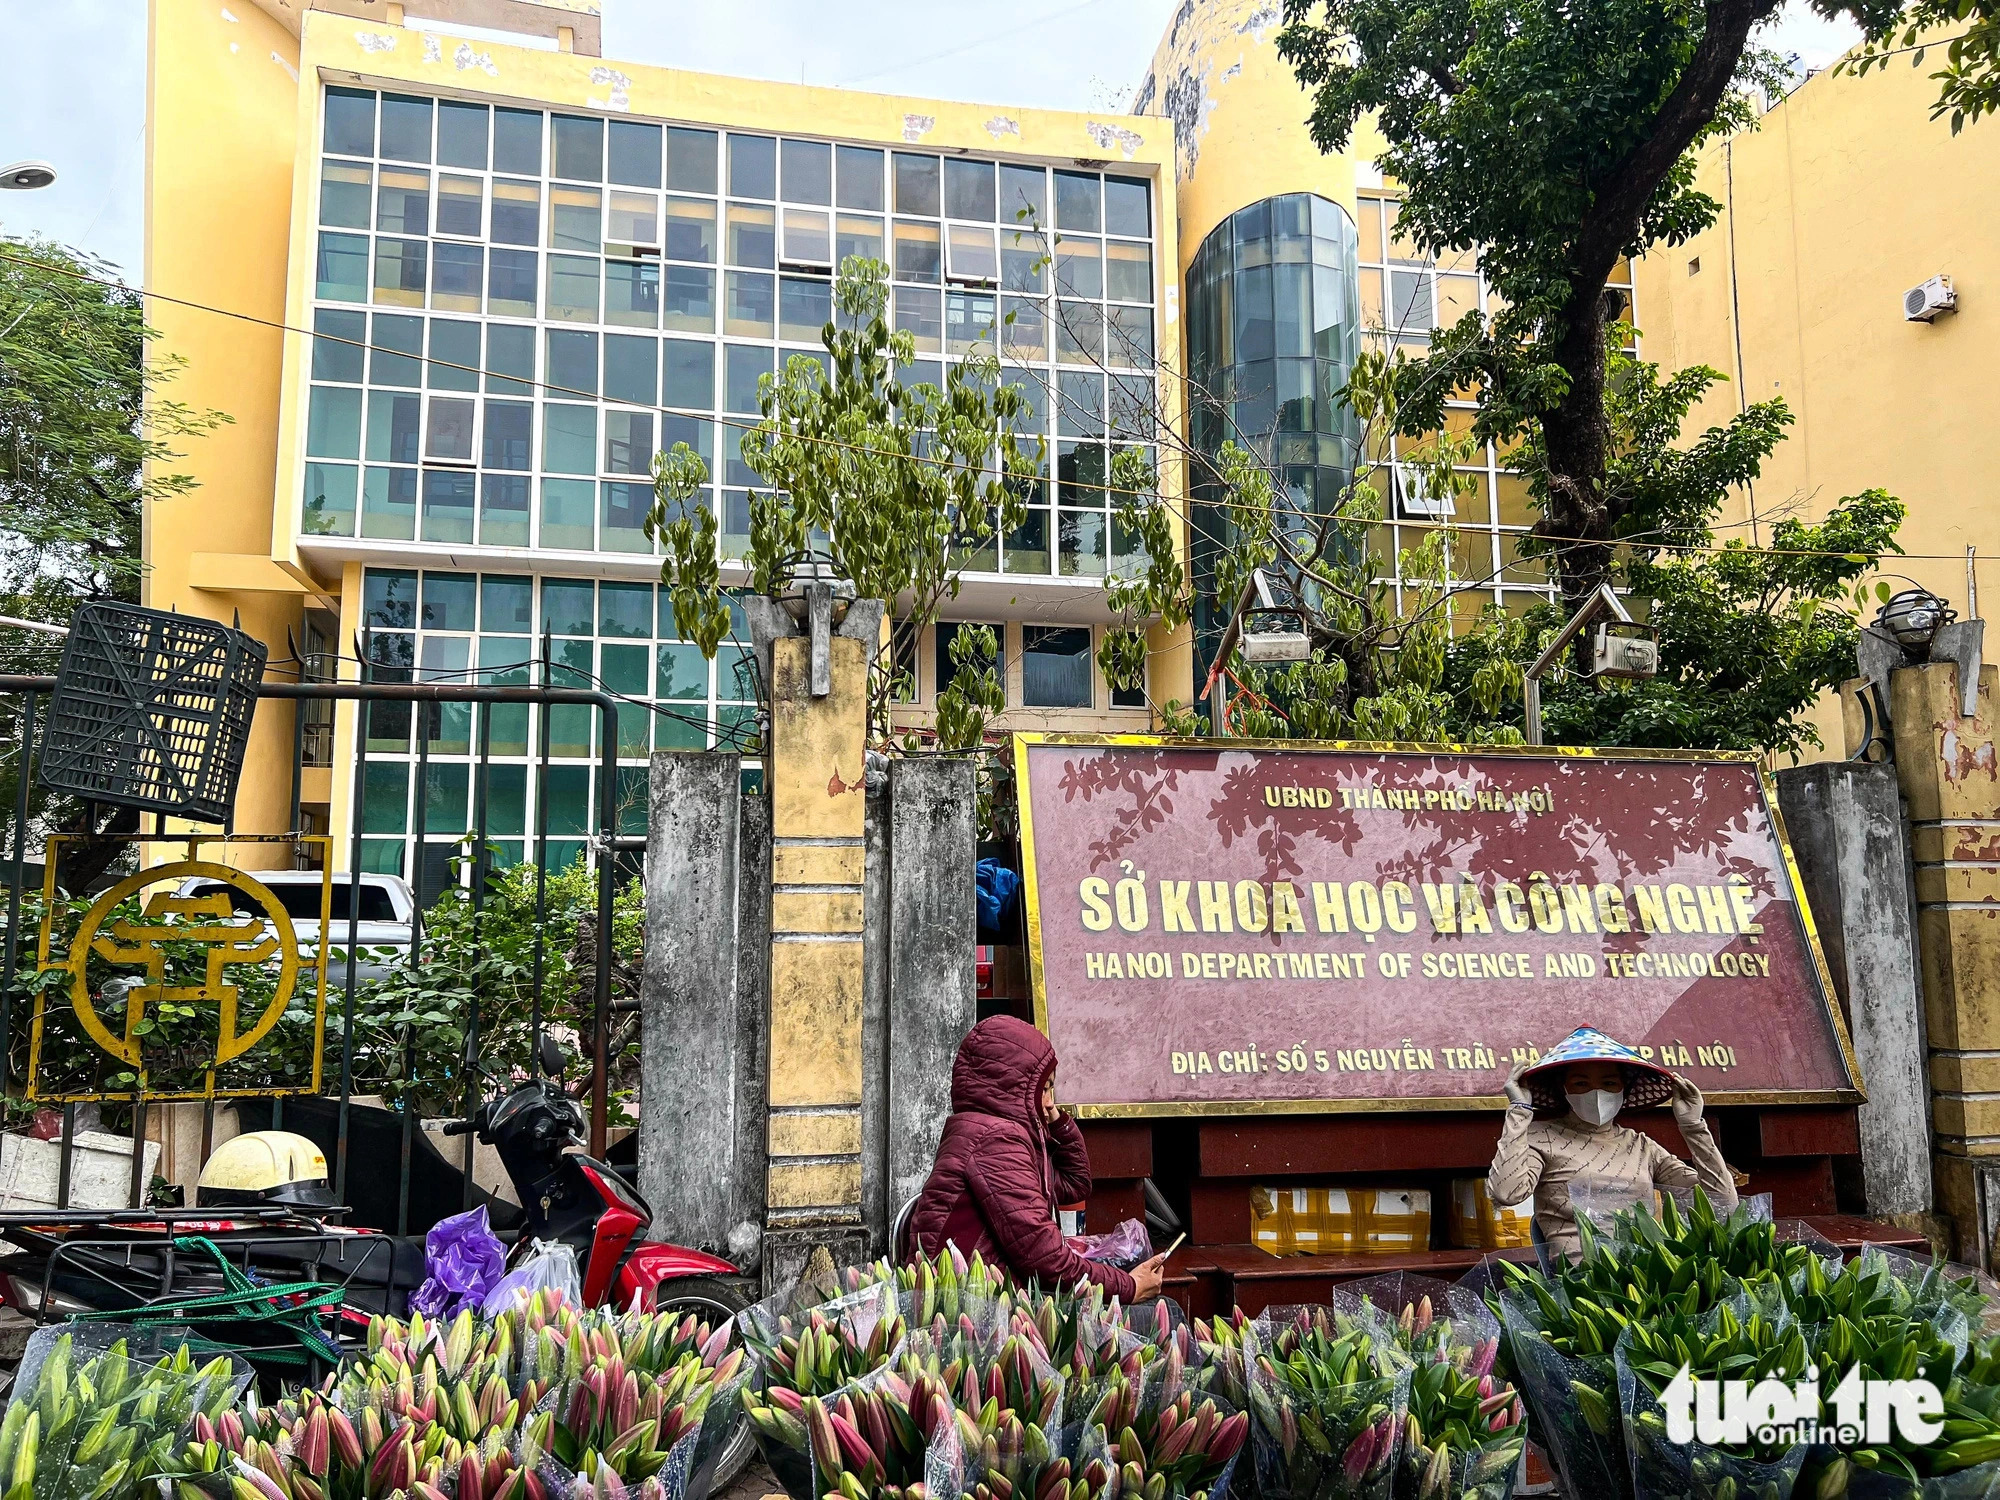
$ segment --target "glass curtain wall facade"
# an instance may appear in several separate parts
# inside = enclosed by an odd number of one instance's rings
[[[900,377],[942,386],[948,363],[996,348],[1029,397],[1052,463],[1027,525],[970,559],[975,572],[1100,577],[1112,563],[1107,441],[1151,438],[1140,417],[1155,410],[1156,217],[1149,180],[1081,170],[331,87],[325,93],[314,275],[314,346],[301,534],[630,555],[657,551],[644,531],[652,453],[684,441],[710,462],[725,558],[747,549],[750,472],[738,456],[741,433],[757,423],[757,380],[797,353],[821,360],[834,270],[847,255],[874,257],[893,268],[892,323],[913,334],[919,357]]]
[[[1351,410],[1336,394],[1346,383],[1361,345],[1355,224],[1338,204],[1309,193],[1269,198],[1237,211],[1209,233],[1187,272],[1190,439],[1201,452],[1215,454],[1226,440],[1252,450],[1271,467],[1299,527],[1338,504],[1359,457],[1359,426]],[[1211,597],[1216,553],[1231,543],[1214,479],[1198,476],[1191,487],[1191,559],[1202,594]],[[1204,675],[1226,615],[1205,604],[1197,619],[1197,681]]]

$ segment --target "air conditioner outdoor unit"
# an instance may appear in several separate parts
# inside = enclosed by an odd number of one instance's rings
[[[1592,671],[1596,676],[1641,679],[1649,679],[1656,675],[1658,667],[1658,650],[1655,631],[1649,626],[1632,622],[1604,622],[1598,626],[1593,640]]]
[[[1903,298],[1903,310],[1906,321],[1931,322],[1945,312],[1956,311],[1957,300],[1950,275],[1938,275],[1907,291]]]

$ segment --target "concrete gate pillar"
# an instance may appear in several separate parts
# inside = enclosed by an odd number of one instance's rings
[[[1991,1269],[2000,1237],[2000,747],[1996,744],[1996,697],[2000,697],[2000,668],[1982,667],[1970,714],[1961,696],[1958,664],[1946,661],[1900,668],[1890,678],[1890,714],[1899,779],[1911,822],[1918,936],[1932,1094],[1933,1172],[1939,1209],[1953,1219],[1957,1257]]]

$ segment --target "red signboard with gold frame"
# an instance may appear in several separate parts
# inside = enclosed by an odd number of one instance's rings
[[[1768,780],[1754,755],[1731,753],[1183,740],[1146,737],[1024,734],[1014,737],[1035,1016],[1060,1054],[1059,1095],[1086,1117],[1499,1107],[1506,1072],[1582,1023],[1593,1024],[1694,1080],[1715,1103],[1857,1103],[1862,1085]]]

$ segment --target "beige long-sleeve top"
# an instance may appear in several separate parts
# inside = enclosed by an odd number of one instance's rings
[[[1592,1127],[1572,1115],[1538,1122],[1530,1106],[1510,1106],[1487,1181],[1493,1204],[1517,1204],[1533,1197],[1536,1221],[1552,1250],[1574,1260],[1580,1250],[1571,1195],[1616,1207],[1635,1202],[1657,1189],[1702,1187],[1719,1215],[1733,1210],[1738,1200],[1732,1175],[1705,1121],[1681,1122],[1680,1129],[1693,1163],[1681,1159],[1649,1137],[1615,1122]]]

